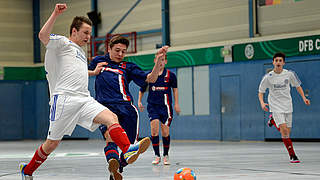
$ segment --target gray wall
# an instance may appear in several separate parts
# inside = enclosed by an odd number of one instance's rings
[[[0,66],[32,66],[34,61],[33,52],[33,17],[32,0],[1,0],[0,5]],[[53,29],[53,33],[60,34],[69,35],[69,27],[74,16],[79,15],[86,16],[87,12],[91,11],[91,0],[40,0],[40,8],[41,28],[52,12],[56,3],[67,3],[69,8],[64,14],[59,17]],[[44,49],[42,45],[42,62],[44,55]]]
[[[204,43],[208,43],[220,41],[248,38],[249,36],[248,13],[249,15],[248,6],[248,1],[244,0],[200,0],[202,1],[194,0],[172,0],[170,3],[170,14],[171,34],[172,44],[173,46],[190,45],[194,45]]]
[[[195,0],[170,0],[170,29],[171,45],[174,47],[182,47],[187,46],[191,48],[202,44],[218,42],[225,42],[229,40],[235,40],[248,39],[249,35],[249,17],[248,0],[203,0],[199,1]],[[0,1],[0,22],[1,30],[0,65],[9,65],[14,66],[33,65],[32,0],[11,0],[11,1]],[[317,31],[320,27],[319,23],[320,17],[319,13],[320,1],[316,0],[305,0],[297,2],[289,0],[283,0],[281,5],[263,6],[258,8],[258,24],[260,35],[266,37],[270,35],[274,35],[299,32],[302,33],[308,31]],[[142,0],[138,5],[120,25],[113,33],[122,33],[136,31],[138,32],[161,28],[161,0]],[[67,3],[69,9],[62,15],[58,18],[52,33],[68,35],[70,23],[75,15],[82,15],[86,16],[86,13],[91,11],[91,0],[40,0],[40,13],[41,23],[41,27],[50,15],[56,3]],[[99,32],[98,36],[104,36],[120,19],[132,6],[136,1],[121,0],[113,1],[98,0],[98,11],[102,13],[102,24],[98,26]],[[162,44],[161,33],[155,33],[153,34],[138,36],[138,52],[155,49],[156,44]],[[44,56],[44,49],[42,45],[41,53],[42,61]]]
[[[263,6],[258,9],[259,32],[263,36],[279,34],[283,34],[301,32],[319,30],[320,28],[320,22],[319,24],[320,16],[319,12],[320,8],[320,0],[306,0],[295,2],[291,0],[283,0],[282,4],[270,6]]]
[[[3,66],[16,64],[20,65],[29,64],[33,61],[33,41],[32,8],[32,0],[2,0],[0,3],[0,62],[0,66]]]
[[[137,32],[161,28],[161,0],[142,0],[124,20],[113,33],[124,33],[136,31]],[[112,1],[98,0],[98,11],[101,12],[102,22],[99,28],[98,36],[105,36],[117,23],[137,1],[135,0],[134,1],[122,0]],[[149,35],[141,37],[142,36],[138,37],[137,41],[138,47],[136,48],[140,51],[144,50],[155,49],[155,45],[162,42],[160,33],[155,34]]]
[[[68,8],[64,13],[59,16],[53,28],[52,33],[62,35],[69,37],[69,32],[72,21],[75,16],[87,16],[87,12],[91,12],[91,0],[51,0],[47,1],[41,0],[40,3],[40,27],[42,27],[47,20],[49,18],[55,7],[56,3],[67,3]],[[45,49],[45,48],[41,43],[41,56],[42,62],[44,61]],[[87,47],[84,47],[84,48],[87,53]]]
[[[203,0],[199,1],[195,0],[170,0],[170,16],[171,46],[177,46],[192,45],[243,38],[249,38],[248,12],[248,0],[231,0],[227,1],[223,0]],[[143,0],[138,5],[120,25],[113,33],[122,33],[135,31],[137,32],[161,28],[161,0]],[[108,1],[98,0],[98,6],[99,10],[102,14],[102,23],[99,27],[99,36],[105,36],[111,29],[132,6],[136,1],[121,0],[115,1]],[[138,50],[142,51],[154,49],[156,44],[162,43],[161,34],[156,33],[148,36],[138,37]]]

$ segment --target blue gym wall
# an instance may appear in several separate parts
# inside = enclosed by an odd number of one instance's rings
[[[267,68],[272,68],[272,59],[267,60],[253,61],[210,65],[210,116],[179,116],[175,115],[171,128],[171,135],[173,139],[229,140],[237,141],[240,140],[259,140],[280,138],[280,135],[275,128],[270,128],[266,126],[267,118],[269,114],[262,111],[257,97],[259,84]],[[292,95],[294,106],[292,138],[311,139],[320,139],[320,134],[319,111],[320,106],[319,102],[320,98],[316,94],[320,89],[319,81],[320,77],[319,67],[320,67],[320,56],[309,56],[307,57],[295,57],[286,59],[286,68],[294,70],[298,75],[302,83],[302,87],[309,90],[308,98],[311,100],[311,106],[307,107],[303,102],[300,96],[295,89],[292,89]],[[147,113],[144,112],[140,114],[140,136],[147,136],[150,134],[149,121],[147,117]],[[131,87],[132,94],[138,94],[138,87]],[[221,105],[225,103],[227,105],[225,112],[221,114]],[[144,98],[144,104],[146,104],[146,98]]]
[[[172,139],[213,140],[230,140],[234,141],[243,140],[260,140],[280,138],[279,133],[273,128],[266,127],[267,114],[262,111],[257,96],[259,83],[268,68],[272,68],[272,59],[262,60],[209,65],[210,73],[210,115],[204,116],[178,116],[174,113],[174,119],[171,128],[171,135]],[[48,120],[49,112],[47,83],[44,79],[35,81],[0,81],[0,125],[0,140],[39,139],[45,139],[48,128]],[[298,75],[302,83],[303,90],[308,90],[308,97],[311,101],[311,106],[305,106],[301,98],[294,88],[292,94],[294,106],[292,138],[313,139],[320,139],[320,125],[319,121],[320,113],[320,97],[316,93],[320,91],[320,84],[318,83],[320,79],[320,56],[307,56],[303,57],[293,57],[286,60],[286,68],[294,70]],[[147,116],[147,112],[140,113],[140,136],[142,137],[150,135],[149,121]],[[78,126],[71,138],[101,138],[99,131],[91,133]],[[139,88],[132,82],[130,88],[136,105]],[[94,97],[94,78],[90,77],[89,89]],[[224,113],[221,113],[221,106],[225,106]],[[142,101],[146,106],[146,95]],[[171,70],[176,73],[176,68]]]
[[[27,81],[0,81],[0,125],[0,140],[9,140],[32,139],[44,139],[46,136],[48,128],[49,106],[47,83],[45,80]]]

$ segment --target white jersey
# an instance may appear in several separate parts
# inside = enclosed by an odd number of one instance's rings
[[[45,56],[45,64],[46,76],[49,84],[50,98],[57,94],[63,94],[89,96],[90,94],[88,90],[88,73],[87,60],[84,52],[82,48],[64,36],[57,35],[51,34],[49,42],[46,47],[47,49]]]
[[[283,69],[283,71],[279,74],[278,74],[273,71],[270,72],[265,75],[262,80],[259,87],[259,93],[265,93],[266,89],[269,88],[268,102],[270,108],[270,112],[286,113],[290,113],[293,111],[291,94],[290,93],[290,85],[293,87],[299,87],[301,84],[301,82],[295,73],[296,72],[285,70],[287,69]]]

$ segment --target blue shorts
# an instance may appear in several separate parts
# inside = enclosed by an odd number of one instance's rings
[[[136,108],[133,104],[129,103],[119,103],[115,104],[104,104],[107,108],[118,116],[119,123],[126,132],[131,144],[133,144],[138,138],[138,120],[139,122],[138,116],[138,112]],[[103,135],[106,132],[107,128],[105,125],[100,125],[99,129]]]
[[[149,116],[150,121],[154,120],[155,119],[159,119],[161,123],[162,123],[170,127],[172,121],[173,113],[172,106],[171,104],[167,105],[150,104],[150,102],[147,107],[147,109]]]

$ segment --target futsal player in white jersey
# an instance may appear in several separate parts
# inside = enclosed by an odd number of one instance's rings
[[[141,151],[145,151],[151,142],[144,142],[131,145],[126,133],[119,124],[117,116],[104,106],[100,104],[90,96],[88,89],[88,77],[87,62],[85,54],[81,47],[89,42],[91,34],[91,22],[87,17],[78,16],[74,18],[70,28],[70,38],[62,36],[50,34],[57,17],[67,9],[66,4],[56,4],[55,9],[39,33],[39,38],[47,49],[45,57],[45,67],[47,79],[49,84],[50,96],[50,124],[47,139],[36,151],[32,159],[28,164],[24,163],[20,163],[20,168],[22,179],[33,179],[32,174],[47,158],[50,153],[54,151],[62,139],[64,135],[71,135],[77,124],[89,130],[94,131],[101,124],[108,127],[109,134],[112,139],[129,158],[125,159],[132,164],[137,158]],[[94,74],[99,73],[102,67],[100,64],[95,70],[90,72]],[[115,180],[122,180],[122,177],[120,177]]]
[[[298,163],[300,162],[294,151],[291,139],[290,138],[290,134],[292,126],[292,114],[293,110],[292,99],[290,93],[291,86],[296,88],[297,92],[299,93],[303,100],[306,105],[310,105],[310,101],[305,97],[303,90],[301,86],[301,82],[295,72],[289,70],[283,69],[285,62],[285,54],[281,53],[276,53],[273,57],[273,70],[265,75],[260,83],[258,95],[261,107],[264,111],[268,111],[272,112],[272,116],[276,127],[279,127],[283,142],[287,149],[289,154],[291,163]],[[265,103],[263,97],[265,92],[267,88],[269,89],[268,100],[269,104]]]

